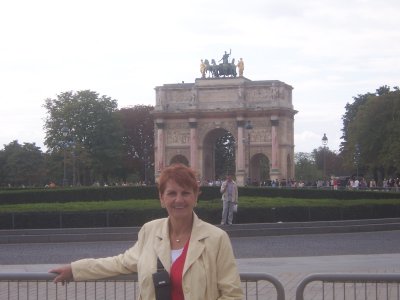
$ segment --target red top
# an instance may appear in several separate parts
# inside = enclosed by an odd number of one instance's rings
[[[184,247],[184,248],[181,255],[177,258],[173,264],[172,264],[170,272],[171,288],[171,299],[174,300],[184,300],[184,296],[182,286],[182,280],[183,270],[189,243],[189,239]]]

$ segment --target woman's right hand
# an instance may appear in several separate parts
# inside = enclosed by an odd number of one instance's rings
[[[53,282],[56,283],[61,282],[62,284],[63,285],[73,280],[73,277],[72,268],[70,264],[53,269],[48,272],[50,273],[54,273],[59,274],[54,278]]]

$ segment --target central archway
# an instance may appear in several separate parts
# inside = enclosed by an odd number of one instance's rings
[[[227,129],[217,128],[208,132],[205,137],[203,143],[203,175],[204,180],[209,182],[223,179],[227,173],[234,174],[236,170],[235,163],[236,158],[235,155],[235,140],[232,134]]]

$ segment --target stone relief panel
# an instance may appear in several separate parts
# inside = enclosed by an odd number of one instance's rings
[[[171,129],[167,131],[166,142],[167,145],[185,145],[189,144],[190,140],[190,132],[186,129]]]
[[[272,99],[271,94],[271,89],[267,87],[259,87],[257,88],[250,88],[246,90],[246,99],[248,102],[252,102],[267,101]]]
[[[291,90],[284,86],[276,86],[274,85],[266,87],[249,87],[246,91],[246,101],[250,103],[255,102],[253,103],[260,102],[271,105],[274,104],[284,104],[291,103]]]
[[[198,99],[199,103],[213,103],[218,102],[233,101],[237,101],[238,97],[238,93],[236,89],[235,90],[231,89],[224,89],[220,90],[199,90],[198,93]]]
[[[271,127],[270,122],[270,120],[266,118],[258,118],[256,119],[252,119],[252,123],[254,128],[269,128]]]
[[[251,143],[270,143],[271,141],[271,128],[269,120],[266,118],[259,118],[261,119],[256,119],[252,120],[253,129],[250,132],[250,139]],[[248,134],[245,129],[245,135],[247,135]]]
[[[250,133],[250,142],[253,143],[270,143],[271,141],[271,131],[270,129],[260,128],[258,129],[253,129]]]
[[[180,122],[170,122],[166,123],[165,130],[165,140],[167,145],[185,145],[189,144],[190,140],[190,132],[188,123],[186,122],[178,121]]]
[[[169,90],[167,94],[167,99],[168,103],[180,103],[185,102],[187,103],[192,101],[193,94],[191,90]]]

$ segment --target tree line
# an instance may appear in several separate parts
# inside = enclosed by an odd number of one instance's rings
[[[385,180],[400,178],[400,92],[399,87],[391,88],[385,85],[380,87],[373,93],[360,94],[354,97],[352,103],[346,103],[345,112],[342,117],[343,125],[340,149],[336,152],[324,147],[315,148],[312,153],[296,153],[296,178],[301,178],[307,181],[313,181],[324,178],[328,179],[331,175],[348,177],[374,179],[379,185]],[[323,172],[325,166],[325,175]]]
[[[70,91],[59,94],[55,99],[49,98],[45,100],[46,117],[44,126],[46,153],[33,143],[27,143],[19,144],[16,140],[11,142],[0,151],[0,186],[17,186],[72,185],[76,186],[97,184],[121,184],[129,182],[154,182],[154,153],[153,149],[154,141],[154,128],[152,115],[153,106],[140,105],[118,109],[116,100],[89,90],[74,92]]]
[[[34,143],[20,143],[16,140],[9,143],[0,151],[0,186],[43,186],[51,183],[58,185],[125,184],[131,182],[154,183],[154,124],[152,115],[153,105],[139,105],[119,109],[116,100],[89,90],[75,92],[70,91],[59,94],[56,98],[45,99],[44,104],[46,115],[44,127],[46,152],[44,152]],[[295,153],[296,180],[314,182],[318,179],[327,179],[331,176],[368,177],[380,182],[387,178],[399,178],[400,166],[400,92],[398,87],[381,86],[376,92],[355,96],[352,103],[347,103],[343,117],[342,140],[339,151],[332,151],[327,147],[317,147],[310,153]],[[233,137],[228,133],[216,142],[217,174],[224,174],[234,167],[234,149],[232,145]]]

